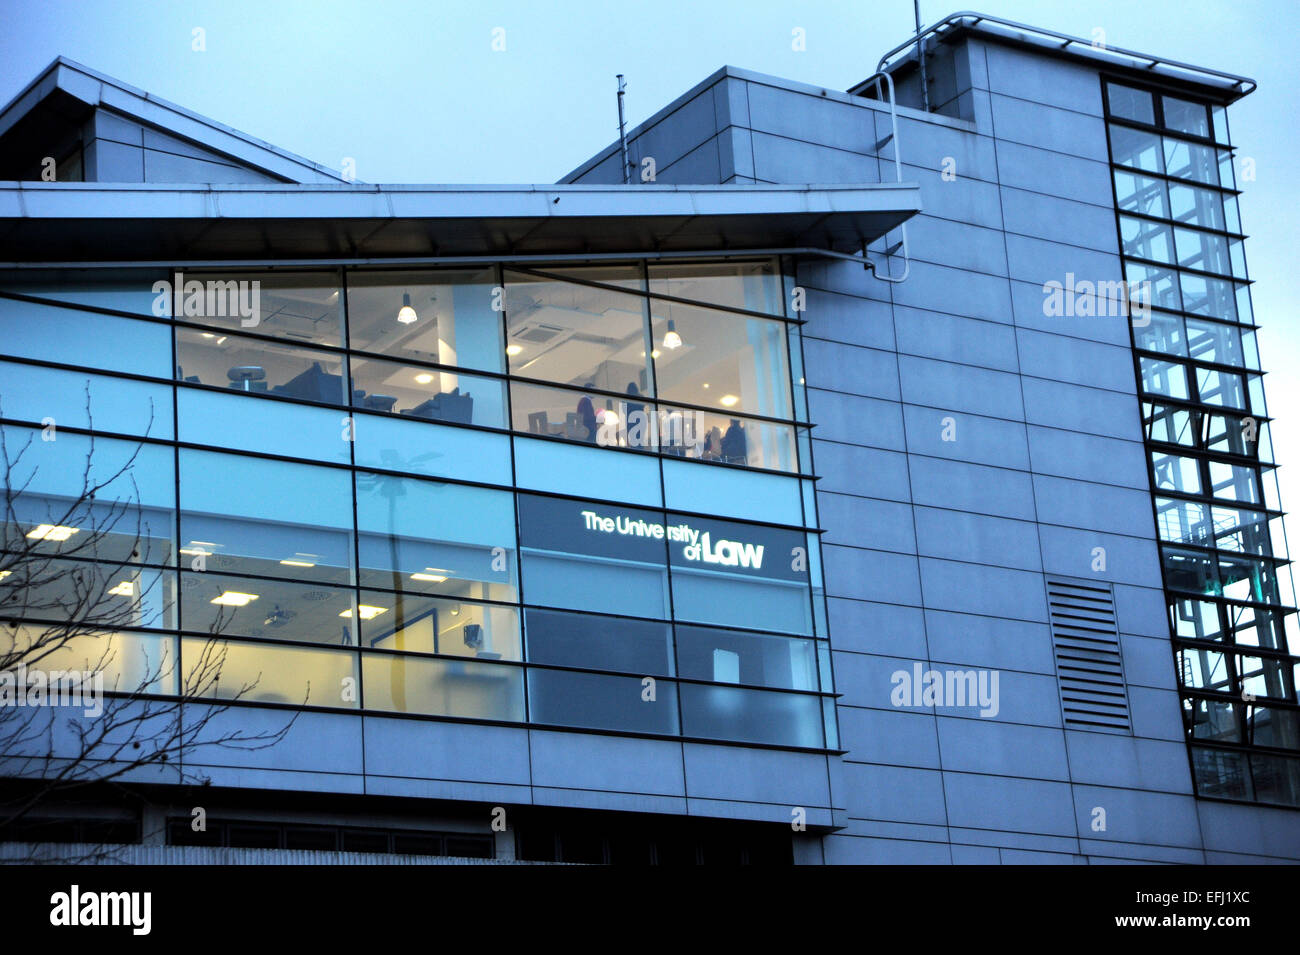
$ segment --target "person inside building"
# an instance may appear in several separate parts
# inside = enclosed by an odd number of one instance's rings
[[[589,395],[585,394],[579,399],[576,410],[582,427],[586,430],[586,435],[581,439],[589,443],[596,443],[597,437],[597,419],[593,403]],[[594,383],[588,382],[585,387],[589,389],[594,388]]]
[[[746,464],[748,459],[746,437],[745,432],[738,419],[732,418],[729,426],[721,441],[721,450],[722,460],[727,463],[740,464]]]

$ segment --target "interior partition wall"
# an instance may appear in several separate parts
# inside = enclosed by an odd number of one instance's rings
[[[630,734],[817,750],[838,748],[797,321],[785,313],[780,262],[763,259],[735,262],[485,265],[450,268],[274,268],[22,271],[0,283],[0,421],[15,504],[4,517],[1,585],[18,621],[0,639],[36,641],[71,618],[86,623],[49,661],[104,672],[110,691]]]

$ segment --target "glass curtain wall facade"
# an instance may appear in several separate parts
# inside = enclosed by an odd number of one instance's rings
[[[1150,320],[1132,322],[1132,334],[1170,623],[1193,773],[1199,796],[1300,806],[1300,713],[1296,693],[1297,659],[1290,646],[1295,600],[1282,522],[1234,179],[1233,156],[1224,107],[1125,82],[1105,81],[1104,88],[1120,248],[1133,297],[1151,303]]]
[[[0,288],[0,414],[9,451],[25,450],[9,482],[27,487],[6,519],[5,538],[76,571],[95,592],[90,613],[113,631],[60,649],[60,660],[84,667],[113,645],[108,687],[171,695],[815,749],[837,748],[797,320],[788,317],[778,261],[548,266],[491,264],[453,269],[251,269],[115,274],[93,270],[8,277]],[[70,595],[53,593],[7,636],[21,640],[72,607]],[[86,464],[111,479],[92,502],[78,500]]]

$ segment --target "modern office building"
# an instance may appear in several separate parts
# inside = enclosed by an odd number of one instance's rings
[[[724,67],[553,186],[363,185],[61,58],[0,113],[0,417],[11,457],[5,588],[18,593],[33,561],[58,573],[4,612],[8,646],[57,629],[71,606],[91,620],[38,665],[105,673],[106,689],[174,702],[194,736],[167,761],[145,759],[108,785],[46,799],[26,817],[23,839],[126,842],[138,858],[306,850],[575,862],[1269,862],[1300,859],[1300,732],[1294,606],[1245,261],[1227,113],[1252,80],[964,13],[899,46],[847,93]],[[66,732],[4,753],[5,794],[26,792],[76,741]]]

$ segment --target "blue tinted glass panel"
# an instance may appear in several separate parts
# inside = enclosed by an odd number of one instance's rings
[[[287,402],[267,402],[252,395],[215,393],[202,390],[181,388],[178,392],[178,416],[181,440],[199,444],[344,464],[351,463],[351,441],[346,412],[298,405]]]
[[[529,609],[524,612],[529,662],[559,666],[616,671],[647,675],[673,675],[670,626],[665,623],[624,618],[606,617]]]
[[[371,467],[492,484],[508,485],[512,482],[509,437],[392,416],[356,414],[355,419],[355,458],[358,466]]]
[[[813,748],[823,747],[823,716],[819,697],[793,693],[782,693],[733,687],[680,684],[683,731],[684,736]]]
[[[530,722],[555,725],[598,728],[630,732],[674,735],[680,732],[674,683],[666,680],[654,681],[652,696],[641,678],[546,670],[530,668],[528,672]]]
[[[0,406],[5,417],[38,423],[48,417],[54,419],[56,426],[84,428],[168,439],[173,436],[172,390],[169,386],[92,374],[0,361]]]
[[[674,508],[743,519],[758,519],[781,523],[802,524],[802,514],[799,483],[797,478],[724,467],[711,467],[665,459],[663,463],[663,477],[667,506]]]
[[[583,494],[599,489],[607,489],[603,493],[634,503],[649,506],[660,506],[662,495],[658,462],[654,458],[627,454],[610,453],[607,449],[564,443],[515,438],[515,464],[516,482],[519,487],[560,493]]]
[[[85,366],[100,371],[130,373],[165,378],[171,378],[170,328],[164,324],[0,298],[0,336],[7,356]]]
[[[520,722],[524,720],[523,668],[505,664],[390,654],[365,654],[363,658],[363,690],[366,708],[373,710],[474,719]]]
[[[678,625],[676,629],[677,657],[680,676],[684,679],[816,692],[818,688],[817,660],[813,640]]]

